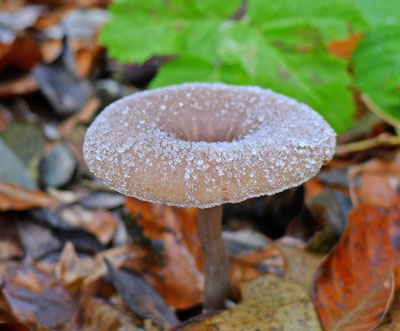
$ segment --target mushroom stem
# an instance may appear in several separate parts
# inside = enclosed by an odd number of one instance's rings
[[[228,297],[230,284],[229,279],[229,262],[226,254],[222,236],[222,214],[223,210],[222,205],[216,207],[204,209],[199,209],[198,214],[198,231],[202,244],[203,251],[205,259],[205,285],[203,295],[203,306],[205,311],[216,310],[225,308],[225,301]]]

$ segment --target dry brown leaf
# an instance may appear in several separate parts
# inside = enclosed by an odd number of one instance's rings
[[[197,234],[197,211],[193,208],[180,208],[145,202],[132,198],[126,198],[126,206],[132,216],[143,228],[145,234],[150,238],[162,241],[163,245],[161,264],[153,263],[146,266],[146,269],[140,271],[145,272],[149,275],[152,284],[168,304],[177,309],[185,309],[201,303],[204,278],[202,272],[203,258],[201,248],[201,244]]]
[[[385,209],[360,203],[355,209],[349,213],[349,224],[340,241],[322,263],[315,274],[313,292],[313,298],[324,327],[328,330],[370,330],[378,326],[390,306],[393,293],[393,271],[400,262],[400,208]]]
[[[389,311],[390,320],[392,324],[396,324],[400,326],[400,295],[399,297],[400,292],[398,291],[395,292],[395,297]]]
[[[230,268],[231,268],[230,274],[231,284],[234,288],[239,286],[240,283],[260,276],[266,273],[273,273],[283,275],[284,271],[285,262],[279,250],[271,245],[261,250],[253,251],[249,253],[236,255],[231,260]]]
[[[192,323],[178,330],[195,331],[199,331],[224,330],[228,331],[235,330],[311,330],[315,331],[322,330],[314,307],[307,291],[300,285],[292,281],[284,280],[277,276],[273,275],[265,275],[242,285],[242,291],[243,301],[231,309],[205,319],[197,323]]]
[[[74,128],[80,123],[89,123],[92,119],[94,115],[99,108],[100,104],[100,100],[97,98],[91,98],[80,111],[67,119],[61,124],[59,131],[61,136],[65,137],[69,137]]]
[[[62,1],[64,2],[62,7],[57,7],[53,9],[45,15],[40,16],[35,23],[34,27],[39,30],[45,30],[59,23],[61,23],[60,22],[67,12],[74,8],[74,6],[69,0],[68,2]]]
[[[1,9],[10,10],[17,10],[27,5],[26,0],[4,0],[0,2],[0,7]]]
[[[46,207],[53,206],[57,204],[56,200],[55,200],[50,197],[45,193],[41,191],[26,189],[22,188],[10,183],[0,182],[0,211],[15,210],[26,210],[34,208],[42,207]]]
[[[89,224],[94,221],[94,212],[91,210],[83,207],[80,205],[76,204],[71,206],[65,206],[58,211],[58,216],[60,216],[64,222],[72,226],[77,227],[85,227]]]
[[[27,325],[39,323],[48,328],[73,328],[77,320],[78,307],[77,303],[71,294],[57,283],[52,272],[45,272],[39,269],[33,264],[31,260],[25,260],[18,270],[17,274],[6,282],[3,291],[6,299],[14,314],[22,323]]]
[[[49,64],[55,61],[60,55],[62,51],[63,46],[62,44],[62,40],[58,39],[51,39],[44,42],[39,45],[41,54],[42,56],[42,62],[45,63]]]
[[[99,209],[94,211],[77,204],[72,206],[67,206],[63,208],[58,211],[58,215],[67,223],[75,227],[80,227],[84,228],[88,231],[95,235],[99,240],[103,244],[107,245],[113,238],[118,226],[118,222],[113,213],[105,209]]]
[[[125,311],[113,303],[100,298],[92,297],[87,297],[81,304],[82,324],[81,329],[88,331],[111,331],[109,330],[122,331],[135,330],[139,331],[142,329],[136,328],[138,321],[129,313]]]
[[[0,243],[0,260],[3,260],[13,258],[19,258],[23,257],[24,253],[21,248],[18,244],[12,241],[8,240],[1,240]]]
[[[64,247],[60,258],[56,266],[56,276],[64,287],[67,287],[73,289],[81,288],[82,286],[86,286],[107,274],[107,268],[104,259],[108,259],[111,263],[117,267],[122,266],[124,262],[135,254],[133,247],[126,245],[113,248],[103,252],[99,253],[93,257],[85,258],[79,258],[72,243],[68,242]]]
[[[41,55],[39,47],[32,37],[28,36],[24,36],[16,39],[11,45],[4,45],[0,44],[0,71],[7,67],[13,67],[24,70],[28,71],[32,69],[41,59]]]
[[[118,222],[113,213],[107,210],[103,209],[98,209],[93,214],[93,221],[86,225],[86,229],[97,237],[101,243],[105,244],[105,245],[109,243],[113,238],[118,226]]]
[[[5,98],[20,95],[27,94],[35,92],[38,88],[38,83],[32,74],[27,74],[20,77],[0,83],[0,96]]]
[[[323,256],[312,253],[299,248],[294,247],[284,244],[280,242],[276,242],[274,245],[281,253],[285,261],[285,279],[291,280],[303,285],[306,290],[310,291],[312,285],[314,273],[321,262],[323,258]]]
[[[378,159],[373,159],[363,164],[350,167],[349,174],[350,195],[354,205],[361,203],[365,203],[377,206],[378,207],[390,208],[392,206],[400,206],[400,153],[398,153],[394,159],[390,161],[386,161]]]
[[[100,46],[97,42],[97,38],[90,41],[86,41],[75,39],[71,39],[70,42],[71,48],[74,50],[76,66],[78,73],[81,77],[86,77],[88,76],[97,60],[99,59],[104,50],[104,48]]]
[[[377,331],[399,331],[400,329],[400,325],[399,323],[395,323],[391,322],[392,323],[386,324],[381,326],[374,330]]]

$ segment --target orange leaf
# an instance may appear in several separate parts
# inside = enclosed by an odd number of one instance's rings
[[[100,209],[95,211],[93,215],[93,221],[86,225],[86,229],[97,237],[101,243],[107,245],[113,238],[118,226],[118,222],[113,213],[105,209]]]
[[[378,207],[390,208],[392,206],[400,206],[400,152],[393,161],[385,161],[377,159],[373,159],[363,164],[350,167],[349,174],[350,195],[353,203],[355,206],[359,203],[371,204]]]
[[[8,304],[19,321],[25,324],[35,324],[37,322],[49,328],[66,329],[64,328],[77,329],[73,326],[77,323],[78,311],[76,298],[73,295],[58,284],[51,270],[45,271],[41,269],[29,259],[26,259],[20,266],[16,274],[6,281],[3,288],[3,292]],[[34,330],[39,330],[35,326]]]
[[[157,204],[153,204],[132,198],[126,198],[126,206],[132,216],[143,228],[144,232],[149,238],[161,241],[163,243],[162,254],[162,259],[160,264],[153,263],[147,266],[145,270],[140,270],[149,274],[152,284],[168,304],[177,309],[184,309],[193,306],[202,302],[202,290],[203,286],[202,261],[201,243],[197,235],[197,212],[195,208],[180,208]]]
[[[10,183],[0,182],[0,211],[15,210],[25,210],[40,207],[46,207],[51,206],[56,204],[56,201],[43,192],[34,190],[26,189],[22,188]]]
[[[349,224],[340,241],[330,254],[322,263],[315,274],[313,292],[313,299],[324,327],[327,330],[370,330],[378,325],[384,316],[391,302],[393,291],[393,279],[392,272],[400,262],[400,208],[384,209],[361,203],[357,208],[349,213]]]
[[[340,57],[345,59],[349,59],[358,43],[361,40],[362,36],[361,34],[351,34],[347,40],[335,40],[333,41],[327,46],[329,53],[335,56]]]
[[[107,274],[107,268],[105,263],[105,259],[108,259],[111,263],[117,267],[121,267],[126,260],[134,255],[134,251],[130,245],[119,246],[99,253],[92,257],[80,258],[76,252],[74,246],[71,242],[67,242],[64,247],[55,269],[55,274],[58,279],[64,288],[74,289],[78,289],[83,286],[90,284]]]
[[[82,324],[81,330],[93,331],[126,330],[141,330],[135,327],[136,325],[140,324],[131,313],[125,311],[113,302],[113,304],[101,298],[86,296],[82,302],[80,308]]]
[[[28,71],[32,69],[41,59],[41,55],[39,47],[35,40],[29,36],[17,38],[11,45],[0,45],[0,71],[8,67],[16,67],[16,68]]]
[[[77,68],[78,74],[82,77],[87,77],[95,63],[98,60],[104,49],[98,44],[97,44],[96,40],[88,41],[84,41],[76,39],[71,39],[70,42],[71,46],[74,51],[75,55],[75,60]]]

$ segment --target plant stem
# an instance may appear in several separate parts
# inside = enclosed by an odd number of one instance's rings
[[[383,133],[378,136],[360,141],[341,145],[337,145],[335,153],[339,155],[346,153],[357,152],[366,150],[382,146],[400,146],[400,137],[396,135],[386,134],[388,133]]]
[[[205,284],[203,296],[203,305],[205,311],[216,310],[225,308],[225,301],[228,297],[230,284],[229,279],[229,262],[226,254],[222,236],[222,206],[212,207],[214,208],[199,209],[198,216],[198,231],[202,244],[205,261]]]

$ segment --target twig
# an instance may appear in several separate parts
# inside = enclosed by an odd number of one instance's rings
[[[357,142],[339,145],[336,148],[335,154],[338,155],[342,154],[347,153],[362,151],[370,149],[381,146],[400,146],[400,137],[396,135],[392,135],[384,133],[373,138],[367,139]]]

